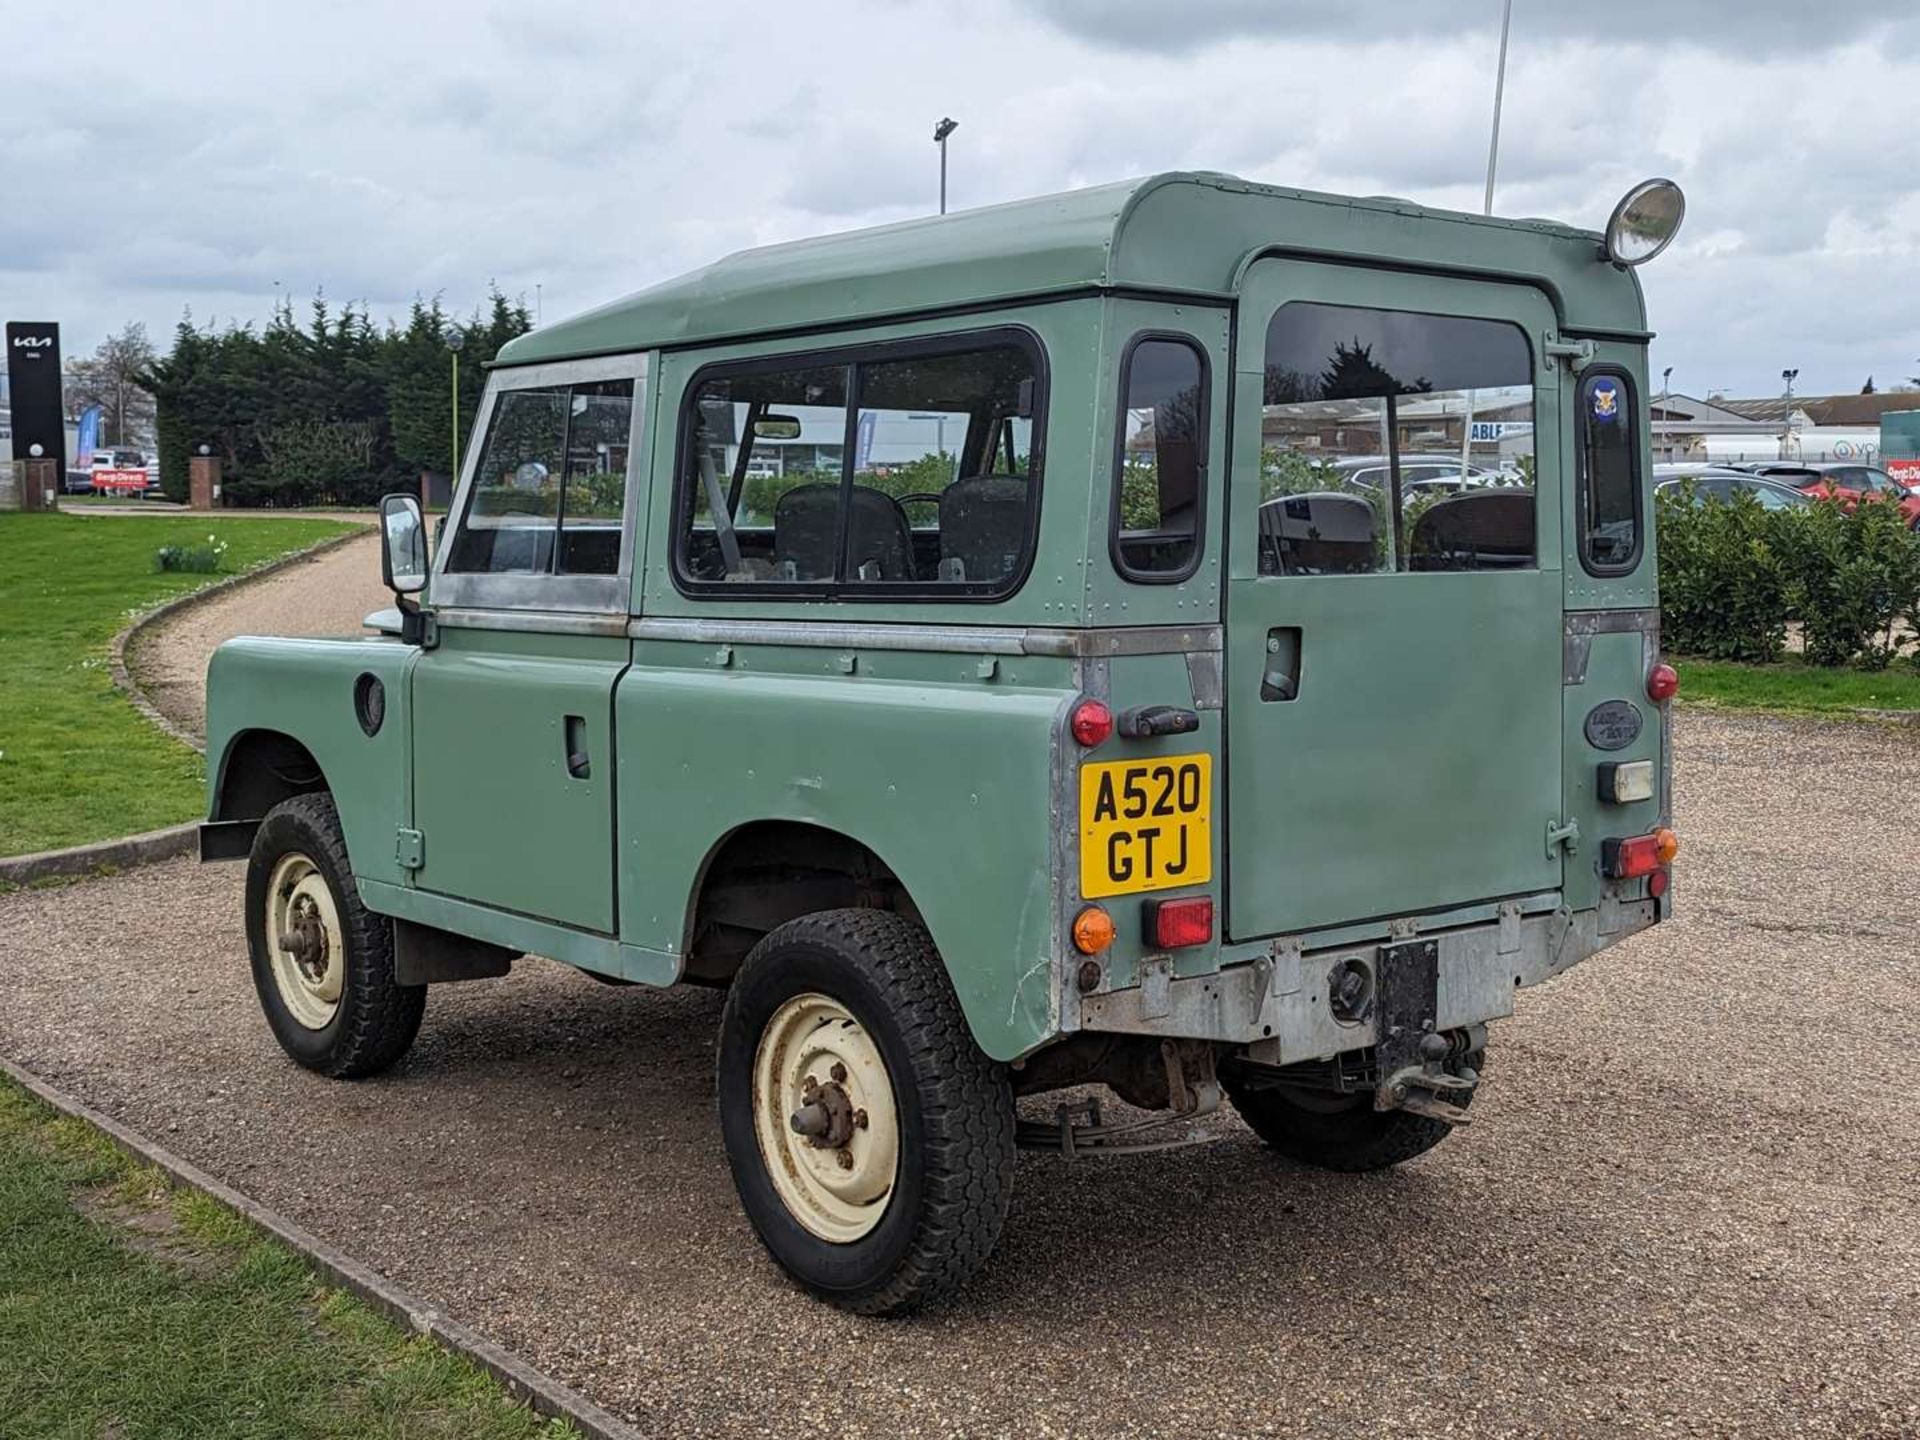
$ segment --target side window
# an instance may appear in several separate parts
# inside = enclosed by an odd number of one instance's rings
[[[1532,568],[1537,565],[1532,349],[1520,327],[1506,321],[1296,302],[1279,307],[1268,326],[1263,393],[1259,522],[1260,573],[1286,575]]]
[[[685,409],[677,577],[691,585],[818,593],[1004,594],[1019,579],[1031,550],[1038,481],[1033,411],[1037,360],[1026,344],[1008,342],[929,352],[923,347],[880,349],[841,362],[710,371],[689,394]]]
[[[498,395],[474,477],[469,501],[449,548],[447,573],[617,574],[621,545],[632,416],[633,381],[619,380],[577,385],[504,390]]]
[[[1111,552],[1117,570],[1128,579],[1147,581],[1177,580],[1190,575],[1197,564],[1205,499],[1208,406],[1205,357],[1197,345],[1185,339],[1155,336],[1135,339],[1122,362],[1120,415]]]
[[[1641,554],[1641,510],[1636,415],[1628,376],[1618,371],[1588,372],[1578,388],[1578,429],[1580,553],[1584,567],[1593,574],[1620,574],[1632,569]]]

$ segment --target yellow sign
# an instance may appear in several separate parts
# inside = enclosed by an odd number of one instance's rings
[[[1087,899],[1204,883],[1211,879],[1211,755],[1198,754],[1084,765],[1080,778],[1081,892]]]

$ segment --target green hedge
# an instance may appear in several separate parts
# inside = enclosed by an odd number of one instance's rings
[[[1920,539],[1893,501],[1868,500],[1849,513],[1833,502],[1768,512],[1750,496],[1740,495],[1731,503],[1695,498],[1689,485],[1660,492],[1656,498],[1663,639],[1670,652],[1760,664],[1781,659],[1791,622],[1800,624],[1804,658],[1809,664],[1880,669],[1897,659],[1920,660],[1913,631],[1920,618]]]

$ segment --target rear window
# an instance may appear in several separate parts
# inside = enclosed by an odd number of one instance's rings
[[[1630,379],[1623,371],[1589,369],[1579,385],[1578,417],[1579,449],[1578,488],[1580,551],[1584,568],[1596,575],[1619,574],[1633,569],[1641,553],[1641,510],[1636,413]]]
[[[1524,569],[1537,565],[1533,366],[1527,335],[1516,324],[1479,318],[1292,302],[1275,311],[1267,331],[1263,393],[1259,522],[1259,569],[1265,575],[1319,575],[1406,571]]]
[[[1039,347],[1025,332],[1005,331],[961,341],[920,342],[847,354],[709,368],[696,379],[685,404],[675,571],[682,588],[727,595],[778,593],[998,598],[1015,589],[1031,561],[1040,478]]]
[[[1144,335],[1131,342],[1122,363],[1120,425],[1116,463],[1112,554],[1117,570],[1129,579],[1150,582],[1180,580],[1192,574],[1198,561],[1205,496],[1208,398],[1206,360],[1198,345],[1185,337]]]

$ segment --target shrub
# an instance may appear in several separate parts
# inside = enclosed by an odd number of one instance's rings
[[[1780,521],[1791,521],[1798,512],[1767,512],[1749,495],[1740,495],[1732,505],[1694,499],[1691,484],[1657,493],[1656,514],[1659,542],[1663,641],[1673,651],[1715,659],[1765,663],[1777,659],[1785,642],[1789,612],[1787,581],[1778,550]]]
[[[222,567],[227,544],[210,535],[206,544],[161,546],[155,553],[154,569],[159,572],[217,573]]]
[[[1762,662],[1779,658],[1790,619],[1800,623],[1805,660],[1813,665],[1882,668],[1916,644],[1910,627],[1920,615],[1920,536],[1909,527],[1896,502],[1869,499],[1850,512],[1828,501],[1771,513],[1743,494],[1730,503],[1694,501],[1689,486],[1659,493],[1657,501],[1663,639],[1672,651],[1706,658]]]

